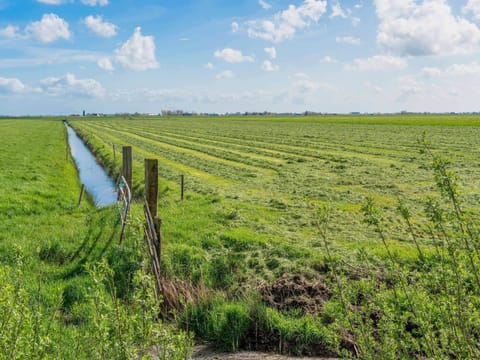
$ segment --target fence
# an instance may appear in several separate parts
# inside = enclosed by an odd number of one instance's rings
[[[144,228],[144,233],[148,248],[152,266],[152,270],[155,278],[156,292],[157,299],[161,293],[162,295],[161,272],[160,264],[161,248],[161,219],[157,217],[158,218],[153,218],[152,214],[151,214],[148,202],[145,199],[144,206],[144,212],[146,221]]]
[[[119,243],[122,244],[124,236],[125,229],[129,213],[132,196],[129,184],[128,183],[124,176],[121,176],[117,182],[118,196],[118,203],[117,201],[121,222],[122,226],[121,230]]]

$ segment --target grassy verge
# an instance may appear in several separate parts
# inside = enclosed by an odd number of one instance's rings
[[[181,333],[172,331],[156,319],[158,304],[151,295],[149,278],[144,275],[142,258],[139,253],[134,232],[129,233],[129,245],[122,248],[117,246],[119,234],[118,213],[115,208],[97,209],[85,201],[79,209],[77,204],[80,187],[72,159],[66,156],[65,130],[61,121],[45,119],[25,120],[0,120],[2,139],[0,146],[1,182],[0,201],[0,358],[11,359],[21,358],[38,359],[50,358],[67,359],[128,359],[157,352],[168,358],[186,359],[190,347],[188,338]]]

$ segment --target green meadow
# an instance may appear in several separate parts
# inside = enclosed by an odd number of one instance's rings
[[[0,120],[0,182],[2,186],[0,199],[0,359],[130,359],[151,353],[156,346],[170,341],[164,352],[170,356],[174,350],[180,355],[166,357],[185,359],[190,348],[190,342],[185,336],[172,332],[158,321],[153,298],[149,295],[150,281],[142,267],[140,252],[131,246],[118,247],[119,232],[118,213],[116,207],[97,210],[88,200],[77,206],[81,186],[73,161],[68,155],[64,127],[60,119]],[[139,315],[148,308],[149,314],[140,321]]]
[[[8,358],[136,358],[147,357],[188,358],[193,341],[207,341],[224,350],[252,349],[294,354],[370,359],[423,358],[474,358],[480,356],[480,281],[478,276],[480,240],[477,228],[480,173],[479,160],[480,118],[475,116],[390,115],[386,116],[276,117],[80,118],[68,120],[114,179],[121,171],[121,146],[133,146],[134,203],[123,246],[118,245],[119,228],[117,208],[95,209],[90,200],[77,207],[80,183],[66,144],[65,130],[60,119],[0,120],[0,184],[0,285],[8,295],[0,299],[0,322],[11,325],[3,326],[0,352]],[[154,298],[147,253],[143,239],[143,215],[144,161],[147,157],[159,160],[159,213],[163,220],[162,267],[167,298],[176,295],[177,307],[167,309]],[[180,175],[185,175],[185,200],[180,200]],[[9,317],[14,305],[28,316]]]

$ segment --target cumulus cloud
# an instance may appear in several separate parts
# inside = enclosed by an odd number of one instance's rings
[[[114,71],[114,67],[112,62],[110,58],[104,57],[105,58],[101,58],[97,61],[97,65],[102,69],[110,72]]]
[[[266,72],[274,72],[279,70],[279,66],[277,65],[272,64],[272,62],[268,60],[265,60],[262,65],[262,69]]]
[[[226,70],[216,75],[216,78],[219,79],[230,79],[234,77],[236,75],[230,70]]]
[[[214,65],[212,63],[208,62],[208,63],[204,65],[205,68],[209,70],[213,70],[214,69]]]
[[[401,102],[406,101],[409,97],[414,96],[421,94],[425,92],[426,88],[425,84],[419,81],[412,77],[404,77],[399,79],[400,89],[400,94],[397,100]]]
[[[232,49],[230,48],[226,48],[224,49],[215,51],[214,56],[217,58],[223,59],[225,61],[229,63],[254,62],[254,58],[251,56],[247,56],[243,55],[241,51]]]
[[[131,38],[118,49],[115,51],[116,55],[116,61],[125,67],[135,71],[142,71],[159,68],[160,67],[155,54],[156,48],[154,38],[151,36],[143,36],[141,33],[141,28],[137,26]]]
[[[334,58],[330,56],[325,56],[319,61],[322,63],[336,63],[338,62],[337,59]]]
[[[268,10],[269,10],[272,6],[264,0],[259,0],[259,4],[263,9]]]
[[[49,14],[45,14],[40,21],[33,22],[27,25],[25,30],[28,36],[30,36],[44,43],[50,43],[62,38],[66,40],[70,39],[71,35],[68,23],[57,15],[55,14],[51,13]]]
[[[93,6],[98,6],[96,5],[102,6],[106,6],[110,3],[109,2],[108,0],[81,0],[81,1],[84,5]]]
[[[480,42],[480,29],[474,24],[464,18],[453,16],[451,8],[446,0],[430,0],[419,3],[413,0],[375,0],[376,12],[380,22],[377,32],[377,43],[386,50],[404,56],[408,56],[450,54],[469,53],[477,49]],[[472,10],[478,1],[470,3]]]
[[[89,15],[84,20],[84,24],[92,31],[98,35],[107,38],[115,36],[117,33],[117,26],[111,23],[103,21],[102,16],[95,16]]]
[[[232,22],[231,27],[231,29],[233,33],[237,33],[239,31],[240,27],[238,23],[236,22]]]
[[[59,5],[63,3],[65,1],[61,0],[37,0],[37,2],[51,5]]]
[[[336,2],[331,5],[331,13],[330,18],[340,17],[345,19],[346,18],[348,17],[347,12],[341,7],[340,3]]]
[[[336,42],[339,43],[344,43],[352,45],[360,45],[361,41],[359,38],[357,38],[349,36],[344,36],[342,37],[336,37]]]
[[[346,68],[347,70],[362,71],[392,71],[405,69],[408,65],[406,60],[403,58],[385,55],[378,55],[363,59],[355,59],[352,64],[347,65]]]
[[[446,77],[476,77],[480,76],[480,62],[472,62],[465,64],[453,64],[443,69],[438,68],[434,67],[426,67],[422,69],[422,74],[427,77],[437,77],[441,76]]]
[[[271,59],[275,59],[277,57],[277,53],[275,47],[271,47],[269,48],[264,48],[264,50],[268,55]]]
[[[11,38],[15,38],[20,36],[18,32],[19,30],[20,29],[16,26],[8,25],[8,26],[2,29],[0,29],[0,36],[2,37]]]
[[[293,38],[297,31],[306,28],[312,24],[317,23],[322,15],[326,12],[327,0],[304,0],[301,6],[290,5],[287,9],[277,13],[272,18],[260,20],[256,20],[248,22],[248,35],[252,38],[257,38],[277,43],[289,39]]]
[[[462,11],[465,13],[471,13],[476,20],[480,20],[480,0],[468,0],[467,4],[462,8]]]
[[[15,78],[4,78],[0,77],[0,94],[16,94],[21,93],[26,91],[27,87],[19,80]]]
[[[77,79],[74,74],[67,73],[66,75],[60,78],[52,77],[42,80],[41,85],[42,90],[47,94],[53,96],[57,96],[72,95],[92,98],[101,97],[105,94],[105,90],[99,82],[93,79]]]

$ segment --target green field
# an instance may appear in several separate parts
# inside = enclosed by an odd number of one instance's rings
[[[98,210],[88,203],[76,208],[80,186],[71,158],[66,157],[64,129],[60,119],[1,120],[0,180],[5,191],[0,193],[0,243],[1,285],[18,284],[25,292],[24,309],[55,319],[53,331],[26,321],[25,328],[50,344],[38,358],[91,358],[93,353],[104,358],[130,358],[148,353],[156,344],[174,343],[166,358],[184,358],[190,343],[175,327],[190,332],[199,341],[208,341],[225,350],[245,348],[297,354],[384,359],[409,358],[476,358],[480,356],[480,240],[478,229],[480,170],[479,161],[480,118],[473,116],[258,117],[96,118],[69,119],[71,126],[80,134],[114,178],[121,169],[121,146],[132,145],[134,156],[134,203],[123,247],[117,246],[118,218],[115,207]],[[149,268],[142,232],[144,158],[158,158],[160,170],[159,213],[163,220],[162,268],[169,296],[178,293],[179,307],[166,314],[168,325],[153,321],[158,304],[145,295],[149,282],[137,283]],[[186,197],[180,202],[180,175],[185,175]],[[26,263],[19,283],[15,270],[19,261]],[[15,295],[0,303],[7,310]],[[11,343],[0,340],[0,345],[11,350]],[[424,133],[430,145],[419,142]],[[125,328],[115,327],[120,323],[133,325]],[[97,303],[107,304],[98,311]]]
[[[112,158],[112,143],[119,149],[123,145],[131,145],[134,149],[137,188],[141,191],[144,158],[159,158],[164,191],[161,201],[165,206],[163,211],[169,211],[169,200],[178,198],[178,186],[180,173],[186,175],[187,189],[193,194],[203,194],[220,198],[222,204],[213,204],[211,212],[223,212],[228,225],[215,230],[214,238],[234,232],[233,238],[244,235],[264,240],[275,251],[284,245],[306,251],[303,257],[316,257],[322,252],[314,222],[316,206],[328,203],[336,210],[331,225],[332,238],[338,251],[349,257],[352,249],[366,248],[377,252],[379,243],[374,235],[363,226],[359,208],[366,197],[371,197],[385,210],[386,218],[390,221],[389,234],[393,246],[407,250],[401,254],[408,256],[408,249],[412,246],[410,235],[406,233],[395,211],[399,196],[420,211],[414,204],[435,191],[432,173],[425,165],[429,163],[421,154],[417,140],[425,131],[437,151],[452,162],[452,167],[463,181],[462,190],[469,205],[478,208],[480,169],[476,160],[480,154],[480,149],[477,145],[480,131],[478,118],[409,117],[401,118],[392,116],[359,118],[347,117],[321,118],[244,118],[211,119],[205,118],[187,119],[177,118],[156,120],[140,119],[123,120],[117,119],[80,121],[72,123],[110,163]],[[296,258],[277,254],[285,268],[278,269],[277,274],[295,267]],[[169,216],[165,214],[168,232],[179,225],[168,226]],[[190,244],[196,244],[190,235],[184,239]],[[119,168],[120,161],[118,157],[114,168]],[[265,254],[270,260],[272,254]]]
[[[66,156],[68,148],[65,139],[65,128],[59,119],[0,120],[0,183],[2,187],[0,194],[0,359],[128,359],[150,352],[154,343],[158,342],[159,336],[151,332],[163,330],[162,341],[171,341],[171,348],[177,351],[179,359],[183,359],[182,350],[188,343],[175,335],[159,323],[148,329],[142,325],[151,326],[156,315],[144,316],[141,325],[137,316],[146,310],[132,300],[136,297],[152,310],[152,302],[134,293],[139,285],[129,278],[143,267],[139,252],[131,246],[117,247],[120,232],[116,207],[98,210],[86,201],[77,208],[80,185],[72,158]],[[129,300],[126,291],[133,291]],[[130,233],[131,242],[135,237]]]

